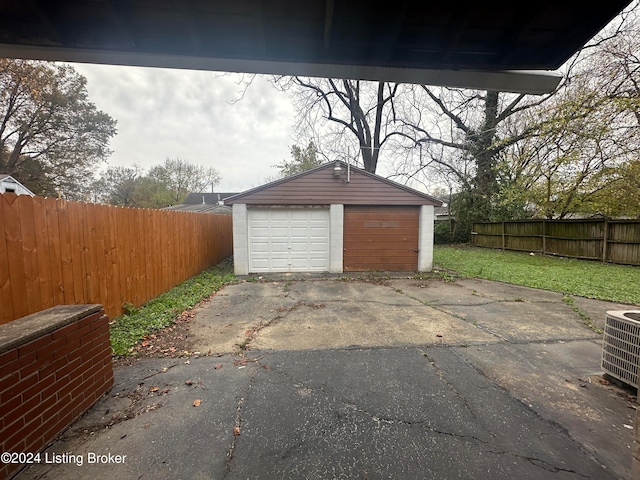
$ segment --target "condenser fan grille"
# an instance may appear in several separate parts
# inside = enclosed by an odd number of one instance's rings
[[[636,311],[631,312],[625,311],[609,311],[607,313],[603,343],[602,367],[607,374],[637,388],[638,384],[638,365],[640,358],[640,321],[635,319],[640,318],[640,312]]]

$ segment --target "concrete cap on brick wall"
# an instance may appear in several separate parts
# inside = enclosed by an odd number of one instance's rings
[[[0,325],[0,354],[29,342],[41,336],[54,331],[79,319],[101,311],[103,309],[102,305],[96,304],[90,304],[88,305],[62,305],[54,307],[17,319],[6,324]]]

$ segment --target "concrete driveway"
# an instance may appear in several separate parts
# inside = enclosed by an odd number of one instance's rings
[[[428,478],[447,479],[630,478],[636,398],[631,392],[600,382],[601,337],[592,327],[603,326],[606,311],[630,306],[577,298],[567,301],[559,294],[485,281],[363,277],[358,278],[292,277],[282,276],[229,286],[196,312],[191,328],[195,350],[209,355],[179,359],[148,359],[116,370],[116,385],[110,394],[48,449],[49,453],[72,452],[84,463],[40,464],[23,470],[18,478],[145,478],[165,479],[315,478]],[[128,455],[122,463],[88,464],[89,454]]]

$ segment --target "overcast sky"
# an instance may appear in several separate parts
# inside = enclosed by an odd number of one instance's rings
[[[295,143],[292,134],[294,119],[294,110],[286,94],[276,90],[263,78],[257,77],[242,99],[235,103],[230,103],[239,97],[239,76],[200,71],[79,64],[72,64],[88,81],[89,98],[98,108],[117,120],[117,135],[112,138],[109,165],[128,166],[135,164],[145,168],[162,163],[168,157],[180,157],[192,163],[215,168],[221,173],[222,181],[216,188],[216,192],[239,192],[262,184],[265,178],[276,173],[272,165],[290,158],[290,146]]]

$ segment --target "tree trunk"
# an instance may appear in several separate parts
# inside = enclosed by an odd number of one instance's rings
[[[485,104],[484,121],[480,130],[472,135],[471,152],[476,161],[477,173],[476,171],[475,186],[478,193],[484,198],[489,198],[494,194],[496,189],[495,156],[495,151],[491,148],[494,141],[498,110],[498,92],[487,92]]]
[[[484,120],[479,130],[471,132],[468,136],[469,152],[474,159],[476,166],[476,172],[473,182],[473,192],[471,196],[474,209],[472,221],[488,221],[492,210],[491,200],[497,192],[497,184],[495,168],[496,152],[492,147],[495,139],[498,111],[498,92],[486,92],[484,115]]]

